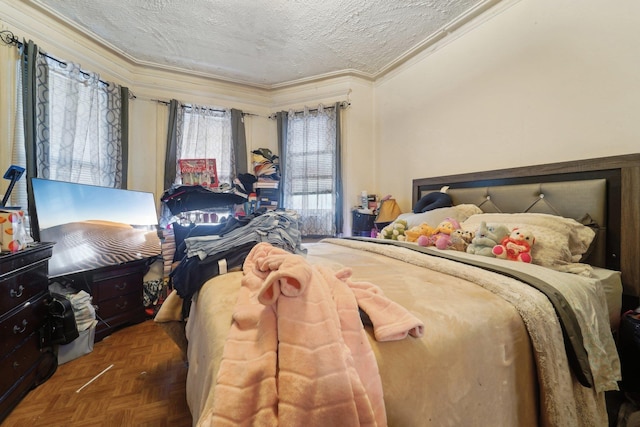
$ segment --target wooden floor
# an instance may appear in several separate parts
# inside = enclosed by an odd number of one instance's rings
[[[44,426],[62,426],[66,427],[87,426],[170,426],[181,427],[191,426],[192,420],[185,398],[185,386],[187,367],[178,348],[162,329],[149,319],[140,324],[127,327],[116,332],[95,345],[93,352],[59,366],[55,374],[46,382],[29,393],[2,424],[2,427],[25,426],[33,427]],[[84,385],[111,365],[110,369],[78,392]]]

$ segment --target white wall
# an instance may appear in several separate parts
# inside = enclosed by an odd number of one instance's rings
[[[411,179],[638,152],[640,145],[640,2],[629,0],[610,2],[602,0],[522,0],[503,2],[483,17],[480,25],[472,22],[458,37],[423,54],[376,83],[375,91],[376,143],[378,154],[376,165],[380,192],[396,194],[404,211],[410,210]]]

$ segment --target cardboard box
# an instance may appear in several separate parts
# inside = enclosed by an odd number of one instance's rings
[[[27,237],[25,224],[24,211],[18,209],[4,208],[0,208],[0,248],[2,252],[16,252],[26,248],[27,244]]]
[[[179,162],[180,171],[183,185],[200,185],[209,188],[217,188],[219,185],[217,173],[216,160],[214,159],[180,159]]]

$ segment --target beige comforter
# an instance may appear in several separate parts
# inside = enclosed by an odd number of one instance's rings
[[[383,341],[399,340],[409,336],[422,337],[422,322],[382,294],[379,288],[369,283],[351,281],[351,271],[345,268],[337,272],[322,266],[311,266],[302,256],[292,254],[263,242],[254,246],[244,262],[242,284],[216,379],[214,408],[198,421],[200,426],[250,426],[254,425],[313,426],[341,425],[348,426],[386,426],[386,416],[381,383],[376,360],[364,331],[358,309],[362,307],[372,320],[376,339]]]
[[[332,239],[309,247],[308,262],[337,269],[347,266],[353,269],[353,280],[369,281],[380,286],[387,297],[402,305],[424,322],[425,332],[422,338],[393,342],[377,343],[368,331],[381,376],[388,423],[392,426],[432,425],[445,426],[607,425],[603,390],[614,388],[619,375],[619,366],[612,339],[608,331],[606,306],[597,281],[583,278],[568,287],[583,323],[591,323],[588,344],[597,390],[582,387],[570,373],[558,322],[548,300],[537,291],[515,280],[450,261],[438,260],[401,248]],[[215,380],[243,273],[237,272],[211,279],[201,290],[192,307],[187,327],[189,370],[187,382],[187,398],[196,424],[201,416],[213,408]]]

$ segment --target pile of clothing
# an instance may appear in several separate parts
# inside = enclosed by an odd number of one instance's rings
[[[256,150],[252,151],[252,160],[254,169],[254,173],[258,181],[279,181],[280,177],[279,164],[278,156],[274,155],[268,148],[261,148]]]
[[[198,226],[184,240],[183,244],[177,246],[176,257],[180,262],[170,275],[172,285],[184,302],[183,315],[187,316],[192,296],[211,278],[241,268],[248,254],[257,243],[265,242],[291,253],[303,254],[307,251],[301,247],[300,217],[297,212],[288,210],[275,210],[227,220],[221,227],[209,228],[206,235],[198,235]]]
[[[49,286],[49,292],[63,296],[70,301],[73,311],[78,332],[85,331],[94,325],[96,317],[96,313],[95,308],[92,303],[92,298],[90,294],[83,290],[77,290],[64,284],[54,281]]]
[[[277,189],[277,184],[280,179],[280,174],[279,159],[277,155],[273,154],[271,150],[267,148],[260,148],[252,151],[252,161],[254,174],[249,173],[239,174],[234,180],[234,188],[240,192],[249,195],[255,191],[257,182],[264,183],[273,183],[273,187]]]

